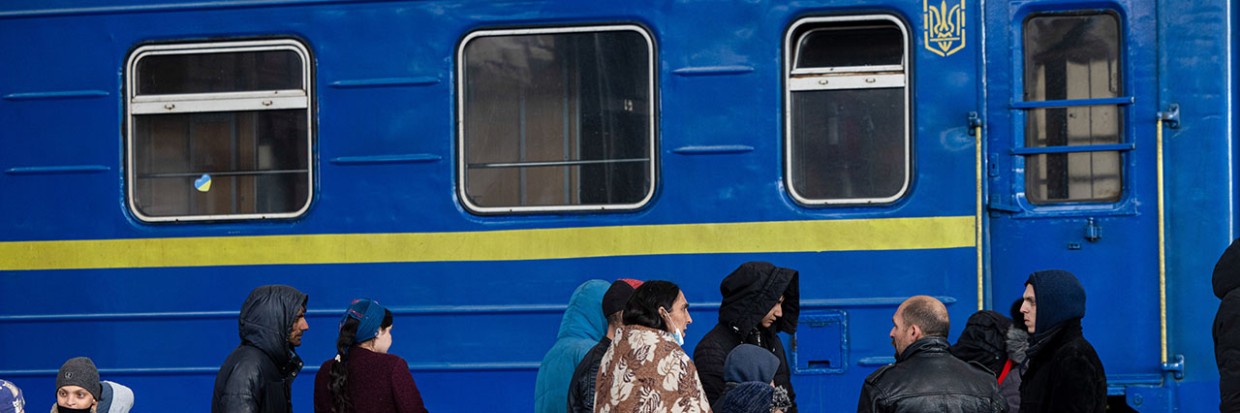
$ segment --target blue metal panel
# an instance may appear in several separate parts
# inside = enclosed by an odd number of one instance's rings
[[[1207,330],[1216,304],[1206,280],[1214,261],[1236,232],[1235,103],[1235,37],[1225,31],[1237,21],[1226,0],[1178,2],[1168,0],[967,2],[967,46],[944,57],[925,48],[923,3],[877,0],[778,2],[535,1],[531,2],[274,0],[257,2],[125,0],[103,6],[76,0],[0,4],[0,109],[0,242],[268,235],[449,232],[636,225],[953,216],[974,215],[974,148],[966,114],[981,110],[988,153],[988,199],[993,199],[987,257],[993,284],[983,290],[1000,310],[1016,297],[1027,272],[1055,265],[1081,274],[1090,298],[1085,332],[1098,348],[1116,389],[1135,403],[1193,412],[1215,408],[1218,387]],[[527,411],[537,363],[554,339],[562,308],[574,286],[589,278],[664,278],[680,283],[694,308],[687,349],[716,321],[718,281],[742,261],[765,260],[800,270],[805,314],[848,314],[838,339],[802,339],[797,345],[807,353],[847,341],[839,372],[794,375],[803,412],[850,410],[865,375],[890,361],[889,319],[903,296],[929,294],[947,298],[952,319],[963,320],[976,309],[977,279],[973,247],[922,250],[692,254],[507,261],[0,271],[0,291],[17,299],[0,300],[0,332],[29,340],[0,340],[0,375],[23,386],[32,406],[50,406],[54,371],[69,356],[88,355],[113,379],[134,388],[141,410],[176,405],[179,411],[207,411],[215,368],[237,343],[235,310],[251,288],[268,283],[288,283],[310,293],[310,330],[300,351],[309,366],[293,387],[296,410],[309,412],[314,369],[331,355],[337,311],[352,298],[370,295],[397,309],[395,353],[408,360],[430,409],[457,411]],[[471,216],[456,198],[455,55],[460,38],[479,28],[629,23],[647,27],[656,43],[659,142],[657,194],[650,205],[636,212]],[[124,60],[135,46],[148,42],[291,36],[305,41],[314,56],[316,197],[308,214],[293,221],[145,224],[130,217],[124,196]],[[891,13],[909,25],[913,77],[913,181],[909,194],[892,205],[806,208],[791,201],[783,185],[783,33],[795,20],[808,15]],[[1125,98],[1089,104],[1126,104],[1128,139],[1110,150],[1125,150],[1126,198],[1120,204],[1033,205],[1023,198],[1023,149],[1015,150],[1022,108],[1059,104],[1020,102],[1018,22],[1031,12],[1100,7],[1117,10],[1125,24]],[[1184,380],[1167,379],[1158,362],[1158,285],[1153,275],[1153,118],[1172,103],[1181,104],[1181,128],[1167,131],[1166,150],[1168,344],[1172,355],[1185,354]],[[1102,230],[1096,243],[1084,239],[1089,218]],[[492,383],[485,398],[473,397],[478,383]]]

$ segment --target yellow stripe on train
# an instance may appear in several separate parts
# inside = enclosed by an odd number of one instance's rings
[[[975,247],[973,216],[940,217],[654,225],[429,233],[334,234],[50,241],[0,242],[0,270],[182,267],[244,265],[526,260],[641,255],[934,249]]]

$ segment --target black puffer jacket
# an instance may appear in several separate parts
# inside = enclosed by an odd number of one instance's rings
[[[774,379],[776,385],[785,388],[793,405],[785,413],[796,413],[795,396],[790,379],[790,372],[784,347],[776,332],[795,333],[799,314],[798,272],[763,262],[750,262],[742,265],[722,281],[720,288],[723,299],[719,313],[719,322],[695,347],[693,359],[709,401],[714,404],[725,392],[724,365],[727,356],[734,348],[743,343],[758,345],[773,352],[782,361]],[[760,326],[763,319],[779,300],[782,295],[784,299],[781,309],[782,315],[769,329]]]
[[[1212,280],[1214,294],[1222,300],[1216,315],[1213,326],[1213,336],[1216,361],[1220,379],[1220,412],[1240,412],[1240,240],[1235,240],[1225,251],[1217,262],[1213,272]]]
[[[1079,319],[1072,319],[1052,328],[1042,342],[1037,342],[1029,349],[1027,370],[1022,378],[1020,413],[1038,413],[1083,412],[1104,413],[1106,409],[1107,386],[1104,368],[1093,347],[1083,336]]]
[[[212,401],[212,413],[284,413],[292,411],[290,388],[292,382],[301,369],[303,364],[288,340],[299,311],[307,304],[308,296],[291,287],[276,285],[259,287],[253,291],[242,306],[239,319],[240,344],[227,358],[222,365],[216,379]]]
[[[964,362],[949,354],[947,339],[940,337],[925,337],[911,344],[897,358],[897,362],[881,368],[868,376],[863,384],[857,412],[953,412],[957,413],[980,412],[1007,412],[1007,403],[999,393],[994,375],[980,364]]]

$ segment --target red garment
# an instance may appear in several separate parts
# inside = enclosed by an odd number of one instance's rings
[[[352,413],[426,413],[422,399],[405,361],[398,356],[373,352],[359,347],[352,347],[347,364],[349,374],[347,388],[353,408]],[[333,398],[331,391],[331,367],[337,362],[333,359],[323,363],[315,378],[314,407],[316,413],[335,413]]]
[[[1013,366],[1013,362],[1010,358],[1006,360],[1004,367],[997,380],[998,384],[1002,385],[1010,371]]]

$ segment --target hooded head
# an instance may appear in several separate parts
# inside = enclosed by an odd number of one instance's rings
[[[1240,286],[1240,239],[1237,239],[1225,250],[1215,265],[1213,272],[1212,279],[1214,294],[1221,299],[1231,291]]]
[[[569,338],[582,339],[591,343],[596,342],[605,335],[607,324],[606,319],[601,310],[603,296],[611,284],[603,280],[594,279],[585,282],[577,287],[572,294],[568,306],[562,319],[557,339],[565,339]]]
[[[724,379],[726,383],[740,383],[753,381],[767,383],[772,381],[780,365],[780,360],[771,351],[752,344],[740,344],[729,353],[725,360],[724,367]]]
[[[997,373],[1001,371],[1008,357],[1007,344],[1007,334],[1012,322],[1000,313],[994,311],[984,310],[974,314],[969,318],[965,327],[957,341],[950,349],[951,353],[963,361],[975,361],[984,365],[993,372]]]
[[[303,310],[308,302],[308,296],[292,287],[284,285],[260,286],[252,291],[242,306],[239,319],[239,332],[242,343],[257,348],[262,351],[279,366],[286,366],[294,357],[293,345],[289,341],[292,330],[298,319],[299,312]]]
[[[798,271],[775,266],[765,262],[747,262],[736,269],[722,281],[720,287],[722,302],[719,313],[719,322],[744,334],[761,325],[762,321],[783,296],[784,301],[781,305],[782,316],[777,319],[772,326],[775,331],[795,333],[799,314],[799,302]]]
[[[1033,318],[1035,325],[1034,334],[1047,332],[1065,322],[1071,320],[1083,318],[1085,314],[1086,297],[1084,289],[1076,276],[1066,270],[1045,270],[1032,273],[1025,284],[1032,286],[1036,305],[1036,313]]]

